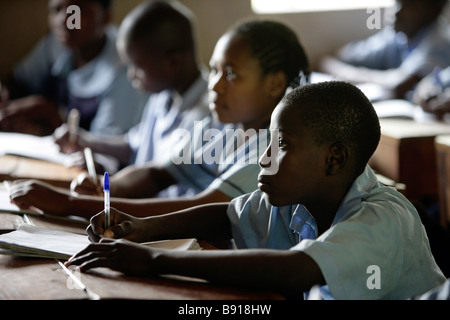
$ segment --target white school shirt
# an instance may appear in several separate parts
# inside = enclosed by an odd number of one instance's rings
[[[172,135],[174,130],[181,129],[190,131],[193,127],[195,121],[200,120],[210,114],[209,107],[207,87],[207,77],[205,72],[202,72],[196,80],[182,96],[171,90],[165,90],[159,93],[154,93],[149,97],[140,123],[131,129],[126,136],[128,142],[133,153],[133,157],[132,162],[137,165],[142,165],[149,161],[160,163],[165,163],[170,160],[170,152],[173,145],[177,143],[177,137]]]
[[[366,39],[349,43],[340,49],[338,55],[340,59],[350,64],[380,70],[394,69],[399,68],[409,75],[416,74],[423,77],[430,73],[436,67],[444,68],[450,65],[450,35],[448,22],[442,20],[434,23],[420,31],[410,42],[403,33],[397,32],[390,26],[385,27],[380,31]]]
[[[266,195],[259,190],[233,200],[229,205],[228,214],[232,227],[233,237],[238,248],[262,248],[299,250],[309,255],[319,265],[327,284],[321,291],[325,298],[346,299],[406,299],[423,293],[442,284],[446,279],[432,257],[427,236],[418,214],[412,204],[393,188],[381,185],[368,165],[364,172],[354,182],[340,205],[331,227],[317,238],[316,222],[303,205],[296,205],[281,207],[270,206]],[[372,288],[368,283],[372,266],[380,267],[380,289]]]
[[[180,139],[180,144],[173,151],[172,160],[166,164],[167,171],[179,182],[187,186],[198,193],[208,189],[215,189],[232,198],[254,191],[257,187],[257,179],[260,169],[258,162],[259,158],[265,150],[269,143],[268,129],[257,130],[245,141],[235,137],[242,137],[238,133],[250,133],[238,128],[232,124],[223,125],[208,117],[201,122],[200,128],[196,126],[192,132],[185,135],[184,140]]]
[[[139,122],[148,94],[139,93],[128,80],[126,67],[120,60],[115,46],[117,34],[115,26],[108,26],[106,30],[106,43],[100,54],[87,64],[77,69],[73,69],[72,65],[73,59],[73,53],[69,48],[63,47],[51,33],[41,40],[28,56],[14,69],[14,76],[16,80],[27,88],[30,94],[40,94],[54,98],[55,91],[61,90],[70,97],[68,101],[87,100],[91,101],[95,114],[89,126],[85,128],[95,134],[116,135],[125,134],[128,130]],[[52,88],[58,84],[49,81],[51,77],[65,79],[65,89]],[[60,95],[57,101],[62,109],[69,107]],[[51,93],[48,85],[52,86]]]

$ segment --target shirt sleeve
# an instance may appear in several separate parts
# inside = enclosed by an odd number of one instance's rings
[[[96,115],[91,125],[91,132],[96,134],[113,135],[117,135],[124,134],[140,121],[146,101],[148,100],[148,94],[138,92],[130,83],[127,78],[125,69],[123,68],[103,97],[101,101]]]
[[[38,42],[37,44],[33,49],[16,67],[13,72],[14,79],[22,87],[21,90],[25,90],[25,94],[46,94],[46,85],[55,57],[56,52],[61,49],[58,45],[54,37],[50,34]]]
[[[337,299],[405,299],[420,292],[424,292],[440,283],[442,277],[436,269],[423,228],[417,215],[399,211],[396,204],[382,207],[377,204],[363,205],[361,210],[347,220],[336,224],[324,233],[316,240],[304,240],[291,249],[306,252],[319,266],[332,295]]]
[[[258,164],[235,164],[229,169],[213,181],[209,187],[210,188],[215,189],[225,194],[232,199],[241,195],[252,192],[257,189],[257,181],[260,168]]]
[[[347,63],[352,65],[364,67],[372,69],[385,70],[398,67],[402,63],[400,54],[396,46],[395,33],[391,28],[384,28],[384,29],[365,39],[348,43],[339,50],[337,54],[338,58]]]

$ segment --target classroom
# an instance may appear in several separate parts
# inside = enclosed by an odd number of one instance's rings
[[[113,300],[178,301],[158,308],[169,307],[174,315],[233,316],[281,312],[281,302],[303,300],[450,300],[450,4],[448,0],[275,0],[0,0],[0,39],[5,49],[0,51],[0,300]]]

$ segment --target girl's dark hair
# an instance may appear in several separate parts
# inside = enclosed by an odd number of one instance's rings
[[[245,38],[250,46],[253,56],[259,61],[264,75],[273,72],[282,71],[286,74],[289,86],[294,88],[308,81],[310,72],[310,65],[306,54],[294,31],[283,23],[271,20],[256,19],[242,22],[235,26],[231,31]]]

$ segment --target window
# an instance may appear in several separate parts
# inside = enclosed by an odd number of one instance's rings
[[[395,0],[338,0],[340,1],[332,0],[316,0],[312,1],[308,0],[251,0],[252,9],[255,13],[260,14],[288,13],[295,12],[327,11],[375,8],[394,6]]]

